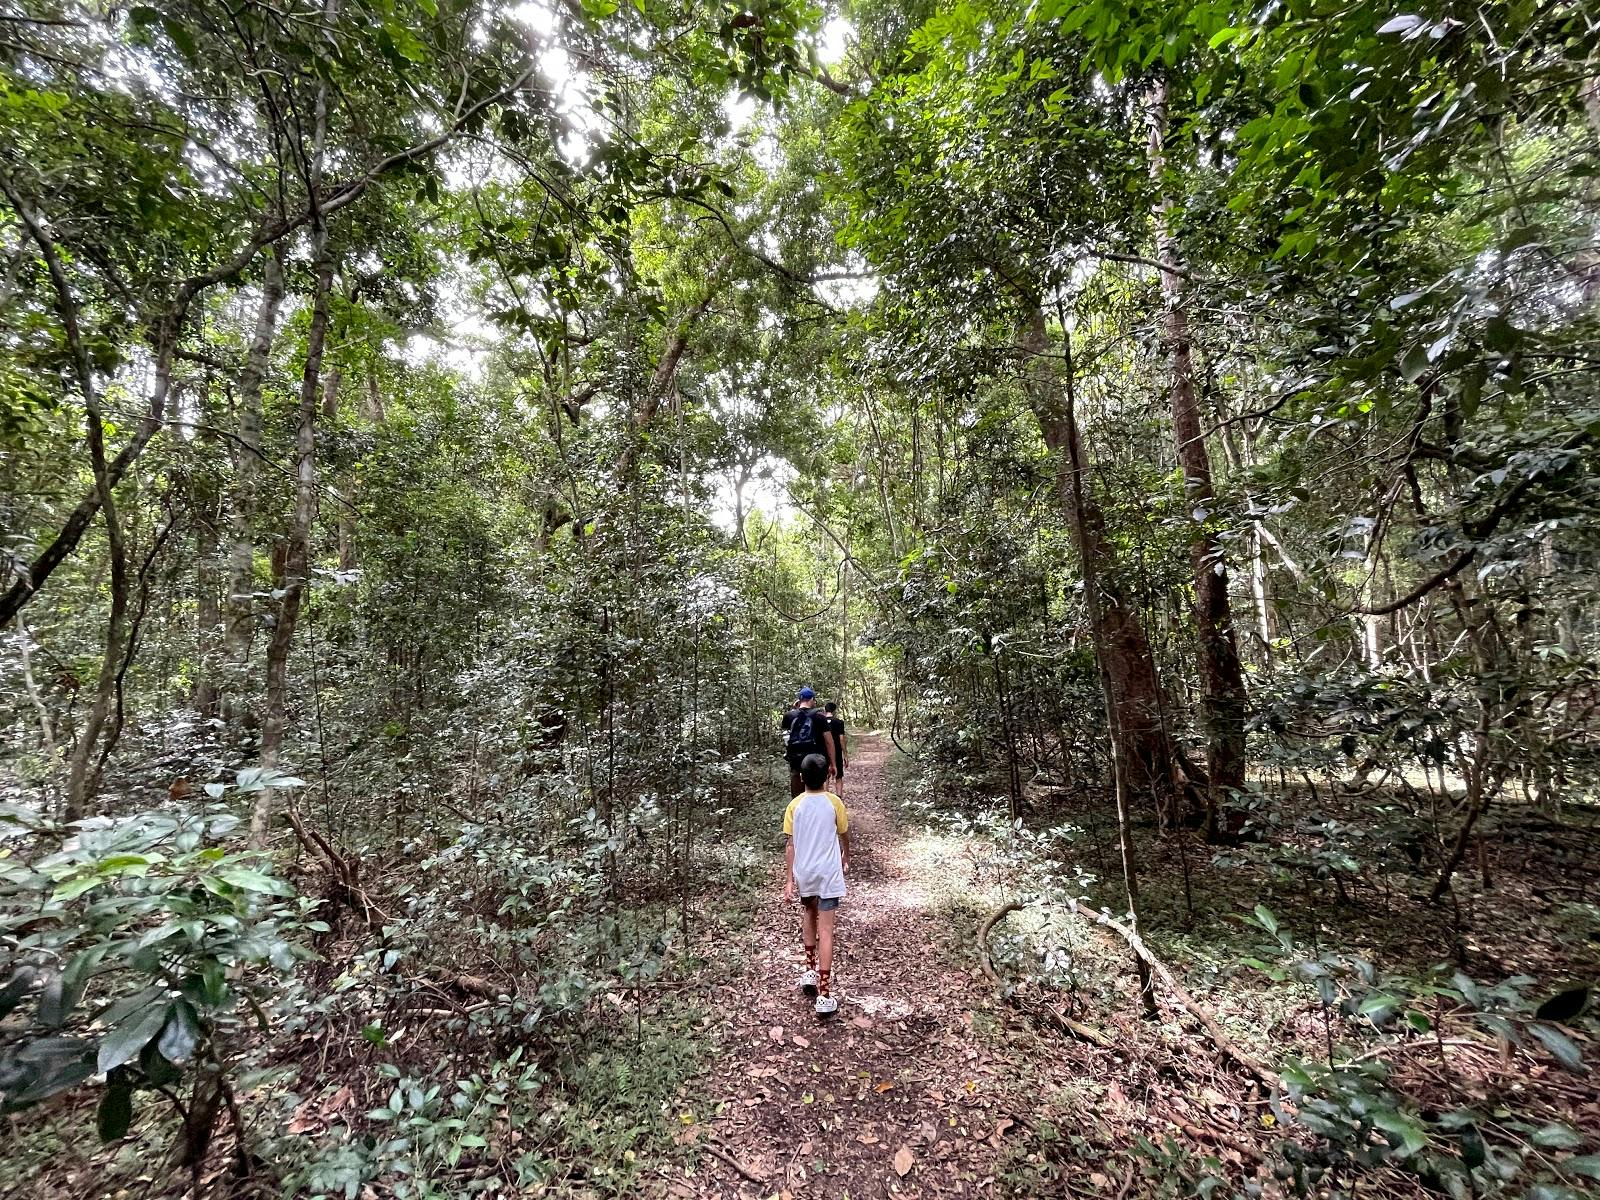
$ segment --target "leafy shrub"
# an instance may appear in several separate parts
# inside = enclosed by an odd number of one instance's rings
[[[1458,972],[1445,976],[1443,967],[1422,981],[1383,975],[1373,963],[1357,955],[1312,950],[1298,943],[1269,910],[1259,905],[1249,921],[1271,937],[1276,961],[1245,960],[1277,982],[1310,984],[1321,1006],[1329,1045],[1326,1063],[1298,1056],[1285,1062],[1280,1072],[1292,1107],[1275,1105],[1276,1116],[1286,1127],[1300,1126],[1316,1137],[1310,1145],[1282,1142],[1275,1173],[1299,1195],[1320,1194],[1349,1168],[1395,1167],[1451,1197],[1526,1197],[1530,1200],[1561,1200],[1579,1195],[1583,1181],[1600,1180],[1600,1154],[1557,1155],[1584,1148],[1583,1136],[1539,1109],[1536,1089],[1524,1089],[1465,1104],[1453,1089],[1447,1099],[1414,1093],[1391,1060],[1410,1042],[1445,1053],[1440,1024],[1446,1020],[1493,1035],[1504,1047],[1551,1055],[1565,1072],[1587,1071],[1580,1049],[1560,1023],[1578,1020],[1589,999],[1588,988],[1569,989],[1536,1004],[1530,997],[1536,980],[1520,975],[1487,987]]]
[[[104,1075],[97,1117],[100,1138],[113,1141],[128,1132],[139,1093],[158,1093],[183,1117],[183,1162],[203,1153],[218,1113],[231,1099],[230,1073],[250,1018],[265,1026],[275,982],[310,954],[295,938],[318,923],[306,919],[310,901],[294,901],[292,888],[228,840],[239,819],[223,808],[196,813],[151,810],[116,819],[96,818],[60,826],[27,809],[0,808],[0,937],[11,965],[0,994],[0,1018],[7,1018],[0,1050],[0,1111],[20,1110]],[[242,773],[236,792],[296,782],[254,770]],[[191,1092],[186,1104],[174,1090],[187,1081]]]

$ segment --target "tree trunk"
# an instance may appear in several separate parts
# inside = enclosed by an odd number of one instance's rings
[[[169,312],[155,324],[151,340],[155,355],[154,378],[146,412],[120,452],[112,460],[107,458],[99,395],[95,387],[91,362],[82,340],[77,299],[44,218],[0,178],[0,188],[41,253],[52,285],[77,383],[86,406],[86,429],[94,479],[92,491],[73,509],[57,535],[0,596],[0,628],[15,618],[57,567],[73,553],[97,514],[104,510],[112,564],[112,621],[95,704],[85,729],[97,738],[106,715],[99,702],[109,703],[121,650],[108,642],[120,639],[118,624],[126,612],[126,559],[120,522],[114,507],[113,492],[123,476],[163,425],[166,403],[171,390],[173,357],[182,329],[181,313]],[[69,782],[67,813],[84,799]],[[87,769],[87,756],[79,767],[75,750],[73,776]],[[86,756],[94,751],[92,744],[84,750]]]
[[[300,385],[296,439],[295,504],[291,531],[283,552],[282,583],[267,653],[266,705],[260,747],[260,765],[269,771],[278,766],[285,732],[288,694],[288,659],[310,569],[310,547],[316,507],[316,431],[333,274],[326,220],[320,206],[329,108],[329,90],[325,80],[318,88],[307,184],[307,202],[312,214],[311,237],[314,278],[311,313]],[[254,850],[266,848],[275,790],[267,786],[258,793],[251,820],[249,843]],[[339,0],[324,0],[324,13],[336,12]]]
[[[59,782],[54,723],[48,706],[32,672],[32,636],[23,618],[18,614],[16,635],[22,679],[25,691],[36,713],[40,729],[40,752],[45,765],[43,793],[46,812],[54,809],[54,795]]]
[[[1186,499],[1196,515],[1191,551],[1194,577],[1195,613],[1208,748],[1207,753],[1206,830],[1208,838],[1216,837],[1219,814],[1230,793],[1244,786],[1246,758],[1245,731],[1246,694],[1228,594],[1228,575],[1221,545],[1207,523],[1214,494],[1209,457],[1195,389],[1185,279],[1180,268],[1172,202],[1164,189],[1167,104],[1165,83],[1158,83],[1153,90],[1150,117],[1150,173],[1160,196],[1154,219],[1156,257],[1162,265],[1163,329],[1171,370],[1169,390],[1177,457],[1185,479]]]
[[[334,272],[327,250],[326,230],[319,226],[314,233],[316,272],[311,316],[302,375],[296,441],[296,498],[291,532],[284,547],[281,592],[267,649],[266,681],[266,706],[262,727],[260,762],[265,769],[278,767],[286,725],[289,655],[309,573],[311,536],[316,504],[315,430],[318,413],[319,381],[328,320],[328,298]],[[269,787],[259,791],[251,820],[250,845],[261,850],[266,844],[275,790]]]
[[[56,306],[70,354],[76,381],[85,406],[85,430],[94,482],[93,504],[81,503],[68,524],[82,515],[81,526],[61,556],[70,552],[97,510],[104,516],[110,565],[110,605],[105,646],[93,701],[70,759],[64,818],[69,822],[83,818],[88,797],[96,788],[100,770],[91,766],[111,709],[128,634],[127,617],[128,586],[127,555],[123,527],[114,496],[115,486],[132,457],[108,463],[101,403],[88,350],[83,341],[77,300],[51,237],[38,216],[7,191],[29,235],[37,244],[55,292]],[[170,382],[170,352],[158,359],[155,395],[163,407]],[[36,572],[20,582],[29,588],[4,619],[15,616],[42,579]],[[147,420],[141,431],[145,440],[154,433]],[[61,544],[65,533],[41,557],[41,561]]]
[[[217,715],[220,692],[218,677],[221,667],[222,615],[221,606],[222,576],[219,552],[220,493],[215,480],[202,467],[191,479],[195,525],[195,596],[197,666],[190,700],[196,712],[207,719]]]
[[[1162,717],[1162,706],[1153,655],[1139,616],[1115,577],[1116,554],[1106,534],[1104,518],[1087,485],[1087,463],[1075,424],[1062,402],[1063,390],[1050,357],[1044,312],[1035,304],[1020,332],[1020,344],[1029,358],[1024,382],[1046,443],[1059,462],[1059,496],[1082,564],[1086,591],[1091,577],[1096,581],[1096,594],[1086,602],[1096,650],[1108,677],[1109,699],[1119,731],[1117,753],[1124,787],[1151,796],[1163,825],[1171,820],[1173,750]]]
[[[231,722],[238,721],[246,711],[241,690],[252,648],[255,623],[254,538],[256,499],[261,458],[262,414],[262,388],[269,366],[272,343],[285,291],[280,257],[276,251],[265,258],[261,301],[253,334],[239,381],[237,444],[234,454],[234,481],[229,507],[228,583],[225,604],[225,658],[229,668],[230,684],[223,689],[222,709],[224,717]]]
[[[1129,713],[1119,699],[1112,665],[1116,658],[1097,637],[1096,654],[1112,751],[1111,756],[1119,845],[1128,909],[1128,924],[1137,936],[1139,925],[1139,884],[1132,838],[1126,766],[1137,756],[1129,754],[1123,720]],[[1077,530],[1090,528],[1088,497],[1076,417],[1076,399],[1070,328],[1063,328],[1064,385],[1057,408],[1066,455],[1062,481]],[[1108,599],[1121,604],[1121,596],[1109,596],[1099,572],[1102,554],[1093,553],[1082,556],[1085,597],[1092,625],[1099,630],[1104,624]],[[1135,963],[1143,1012],[1148,1019],[1157,1016],[1149,960],[1135,950]],[[1037,315],[1038,334],[1046,334],[1041,311]],[[1164,736],[1164,725],[1157,720],[1156,731]]]

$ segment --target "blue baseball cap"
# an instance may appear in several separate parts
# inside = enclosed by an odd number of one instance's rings
[[[803,686],[798,693],[798,698],[802,700],[815,699],[815,692],[808,686]]]

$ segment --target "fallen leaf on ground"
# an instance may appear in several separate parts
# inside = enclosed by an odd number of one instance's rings
[[[793,1044],[803,1049],[807,1049],[811,1046],[809,1040],[799,1035],[795,1035],[792,1039]]]
[[[893,1160],[893,1166],[898,1175],[903,1178],[909,1173],[914,1164],[914,1158],[909,1146],[902,1144],[897,1151]]]
[[[769,1031],[769,1037],[776,1042],[782,1042],[784,1039],[784,1028],[781,1026],[773,1026]]]
[[[1003,1118],[997,1122],[993,1133],[990,1138],[990,1144],[998,1147],[1002,1138],[1008,1129],[1014,1126],[1015,1122],[1009,1118]]]
[[[874,1089],[877,1093],[881,1094],[892,1090],[895,1086],[894,1081],[885,1081],[877,1084]]]

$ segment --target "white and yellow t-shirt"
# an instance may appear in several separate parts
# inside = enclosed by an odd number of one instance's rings
[[[848,815],[842,800],[833,793],[808,791],[795,797],[786,809],[783,824],[784,833],[792,838],[794,850],[793,875],[801,897],[842,898],[846,891],[841,861],[839,836],[848,832]]]

